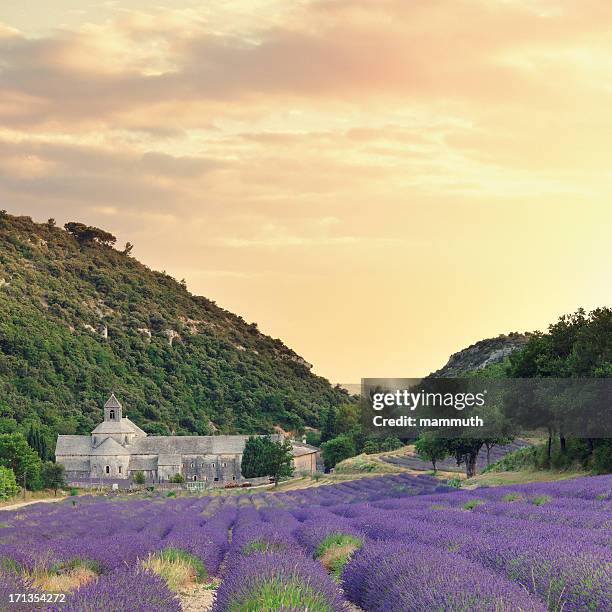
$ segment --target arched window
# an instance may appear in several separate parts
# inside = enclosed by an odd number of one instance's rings
[[[109,418],[110,420],[114,420],[115,418],[115,412],[114,410],[110,410],[109,413]]]
[[[213,468],[215,468],[215,463],[212,463],[211,466]]]
[[[194,463],[192,463],[194,462],[190,463],[190,468],[194,468]]]
[[[122,466],[120,466],[122,465],[118,466],[118,473],[121,474],[122,474]]]
[[[192,479],[195,483],[197,481],[197,477],[195,474]]]
[[[105,472],[106,474],[110,474],[110,467],[111,466],[107,465],[105,467]]]

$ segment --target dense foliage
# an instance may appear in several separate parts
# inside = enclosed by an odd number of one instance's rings
[[[113,249],[114,237],[105,231],[75,223],[67,224],[67,230],[56,227],[53,221],[38,225],[26,217],[14,217],[4,213],[0,218],[0,433],[11,433],[17,429],[28,435],[42,459],[48,459],[56,433],[87,434],[102,420],[102,404],[113,389],[132,420],[151,434],[193,434],[270,432],[276,424],[295,431],[307,425],[319,428],[322,411],[349,401],[347,394],[309,371],[309,365],[279,340],[261,334],[255,324],[250,324],[206,298],[190,294],[183,285],[164,273],[154,272],[129,256],[132,244],[122,252]]]
[[[563,316],[544,333],[537,332],[531,336],[523,349],[511,355],[505,372],[510,377],[533,378],[551,377],[568,378],[583,377],[606,378],[612,377],[612,308],[596,308],[587,314],[582,308],[572,314]],[[612,470],[612,439],[583,439],[568,440],[563,430],[549,429],[549,438],[543,461],[538,466],[538,460],[542,455],[534,456],[537,467],[568,467],[575,462],[599,472],[608,472]],[[559,404],[554,409],[571,411],[576,406]],[[554,442],[554,435],[558,440],[558,448]]]
[[[269,476],[273,478],[276,484],[282,478],[290,477],[293,473],[293,452],[291,443],[286,440],[272,440],[270,436],[250,436],[247,441],[242,456],[241,469],[242,475],[246,478]]]

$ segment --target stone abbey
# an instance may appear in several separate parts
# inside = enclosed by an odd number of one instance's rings
[[[210,484],[241,480],[241,461],[247,435],[192,436],[150,436],[124,415],[122,406],[113,393],[104,406],[104,420],[88,435],[59,435],[56,447],[56,461],[65,467],[67,479],[71,481],[88,480],[127,480],[132,478],[136,472],[142,472],[148,482],[167,482],[177,474],[181,474],[186,481],[201,482]],[[295,469],[299,472],[315,472],[318,449],[304,444],[293,443]]]

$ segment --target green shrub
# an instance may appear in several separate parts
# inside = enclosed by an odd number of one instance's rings
[[[167,498],[174,497],[176,497],[176,492],[174,491],[169,491],[166,495]]]
[[[455,488],[461,488],[462,484],[462,479],[458,477],[453,477],[446,481],[447,486],[449,486]]]
[[[146,480],[146,479],[145,475],[143,471],[136,471],[133,476],[133,482],[138,485],[140,485],[145,484]]]
[[[230,603],[227,612],[239,612],[285,610],[304,610],[310,612],[331,612],[331,607],[324,595],[315,591],[306,583],[298,578],[283,579],[275,576],[262,581],[258,588],[251,589],[241,597]]]
[[[339,579],[340,574],[344,566],[350,559],[354,552],[362,546],[362,539],[354,535],[337,532],[328,535],[320,542],[315,551],[314,557],[320,560],[326,568],[335,578]]]
[[[551,497],[547,495],[541,494],[542,495],[538,495],[531,499],[531,503],[537,506],[541,506],[549,501],[550,501]]]
[[[520,494],[516,493],[509,493],[505,495],[502,497],[503,501],[509,502],[520,501],[524,499]]]
[[[488,472],[519,471],[526,469],[532,469],[539,466],[541,462],[539,457],[544,449],[541,447],[535,446],[522,448],[507,454],[503,458],[496,462],[491,464],[484,468],[483,473]]]
[[[481,505],[485,503],[485,501],[481,499],[471,499],[464,503],[462,507],[466,510],[470,510],[479,505]]]
[[[592,469],[597,474],[603,474],[612,473],[612,440],[606,439],[596,440],[596,446],[593,453],[592,460]]]
[[[78,495],[78,489],[75,487],[71,487],[69,491],[70,496],[74,496],[73,497]]]
[[[9,468],[0,466],[0,500],[8,500],[15,496],[19,492],[19,488],[16,482],[13,470]]]
[[[180,473],[176,473],[175,475],[170,478],[169,482],[173,483],[177,483],[180,484],[185,482],[184,478]]]
[[[245,545],[242,549],[242,554],[248,555],[254,552],[259,552],[276,551],[283,550],[286,546],[281,542],[271,542],[262,538],[260,538],[251,541]]]

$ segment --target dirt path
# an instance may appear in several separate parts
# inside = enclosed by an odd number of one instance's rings
[[[195,588],[192,592],[178,594],[183,612],[211,612],[214,599],[215,589],[206,588],[205,584]]]
[[[60,497],[46,498],[17,503],[6,506],[0,507],[0,511],[9,510],[13,510],[17,509],[34,504],[41,503],[52,503],[61,501],[68,498],[65,495],[64,497]]]

